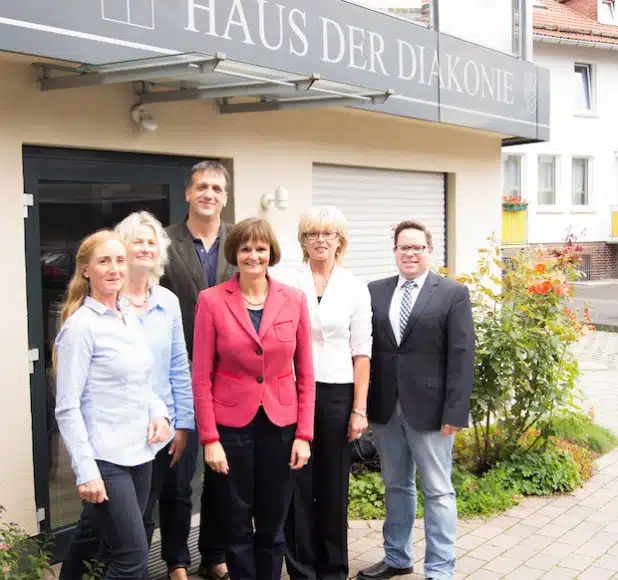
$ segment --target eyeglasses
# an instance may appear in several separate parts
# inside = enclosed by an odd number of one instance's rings
[[[306,239],[313,241],[317,240],[321,236],[326,240],[333,240],[339,236],[339,232],[328,231],[326,232],[309,232],[304,234]]]
[[[405,245],[396,245],[395,248],[398,254],[405,255],[411,252],[415,255],[419,255],[423,253],[427,249],[428,245],[411,245],[413,246]]]

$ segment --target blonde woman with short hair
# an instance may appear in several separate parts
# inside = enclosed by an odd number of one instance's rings
[[[137,315],[143,328],[154,359],[152,378],[153,389],[166,404],[173,432],[171,438],[160,445],[154,461],[150,494],[144,514],[144,520],[149,546],[155,529],[153,514],[155,504],[159,504],[161,543],[161,557],[167,564],[169,579],[174,580],[187,580],[191,560],[187,542],[190,530],[192,512],[191,493],[191,481],[196,463],[189,457],[182,461],[190,433],[195,427],[191,380],[180,305],[176,295],[158,284],[165,268],[170,241],[160,222],[151,214],[145,211],[132,213],[116,226],[116,230],[125,246],[127,254],[127,276],[120,298],[123,305]]]
[[[76,268],[69,285],[61,316],[61,329],[56,339],[54,356],[57,379],[56,419],[71,460],[79,495],[84,505],[76,534],[62,568],[60,579],[75,580],[87,572],[84,563],[96,556],[98,535],[106,545],[107,567],[104,579],[139,579],[147,572],[148,548],[142,518],[148,496],[155,445],[170,438],[167,407],[151,388],[152,355],[144,338],[135,315],[121,306],[118,299],[126,275],[126,249],[114,232],[103,230],[90,235],[81,244],[76,255]]]
[[[304,291],[307,297],[311,319],[312,343],[316,383],[315,437],[310,464],[295,475],[295,487],[286,526],[286,565],[291,579],[312,578],[345,580],[348,576],[347,529],[348,486],[351,456],[350,442],[358,438],[367,427],[366,409],[369,378],[369,364],[372,346],[371,305],[367,284],[341,265],[348,245],[348,227],[346,217],[334,206],[314,207],[299,220],[298,238],[303,254],[304,265],[287,281]]]

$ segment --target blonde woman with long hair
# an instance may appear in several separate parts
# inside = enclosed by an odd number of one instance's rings
[[[79,495],[83,502],[83,509],[69,553],[63,564],[60,579],[70,580],[81,578],[85,571],[84,562],[98,555],[92,552],[93,538],[100,537],[106,545],[107,566],[104,578],[110,580],[143,578],[147,568],[148,548],[142,517],[149,493],[152,461],[155,455],[154,445],[169,439],[170,429],[166,405],[153,392],[150,381],[152,355],[134,314],[119,307],[118,298],[126,273],[126,249],[114,232],[103,230],[90,235],[82,242],[76,255],[76,266],[61,313],[61,329],[56,339],[57,400],[55,413],[60,432],[70,455]]]

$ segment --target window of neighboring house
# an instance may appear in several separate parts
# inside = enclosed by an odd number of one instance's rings
[[[601,7],[600,21],[615,20],[615,0],[602,0]]]
[[[585,64],[575,63],[574,67],[575,83],[575,103],[576,111],[591,111],[593,106],[592,69],[591,65]]]
[[[521,157],[517,155],[505,155],[503,162],[503,196],[508,197],[521,197]]]
[[[589,160],[585,158],[572,158],[572,205],[589,205]]]
[[[540,155],[538,159],[538,201],[539,205],[555,205],[556,201],[556,158],[553,156]]]

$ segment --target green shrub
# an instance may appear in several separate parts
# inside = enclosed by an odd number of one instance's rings
[[[594,475],[595,469],[595,461],[598,455],[585,446],[576,444],[571,442],[566,439],[558,439],[553,441],[554,445],[558,448],[566,451],[570,454],[577,465],[581,477],[583,481],[587,481]]]
[[[350,480],[348,513],[350,519],[360,519],[365,520],[382,519],[386,516],[385,497],[385,490],[383,481],[379,472],[368,472],[355,476],[351,476]]]
[[[50,557],[51,556],[49,539],[45,538],[40,539],[31,537],[14,523],[3,522],[0,517],[0,580],[39,580],[45,578],[47,574],[51,574]],[[0,506],[0,515],[5,509]]]
[[[547,495],[557,492],[563,493],[572,491],[583,481],[577,464],[569,452],[551,445],[542,450],[523,454],[503,463],[502,466],[515,489],[524,495],[533,495],[540,496]]]
[[[517,504],[517,498],[507,473],[501,468],[494,468],[482,476],[478,476],[454,466],[452,476],[452,480],[456,493],[458,515],[465,518],[486,516],[496,512],[504,511]],[[424,497],[417,479],[418,500],[417,517],[423,517],[424,511]]]
[[[607,429],[597,424],[593,423],[591,419],[585,415],[573,413],[563,413],[557,417],[552,421],[550,433],[554,436],[560,438],[565,439],[577,445],[585,446],[594,452],[601,455],[607,453],[613,449],[618,445],[618,437]]]
[[[512,484],[509,480],[509,474],[501,468],[495,468],[484,475],[479,477],[455,467],[453,471],[452,481],[456,491],[457,497],[458,512],[461,517],[472,517],[485,516],[498,511],[504,511],[517,503],[517,497]],[[366,473],[352,477],[350,481],[350,500],[348,514],[350,519],[382,519],[386,516],[384,486],[379,473]],[[417,478],[417,512],[416,517],[421,518],[424,513],[424,500],[420,485]]]

